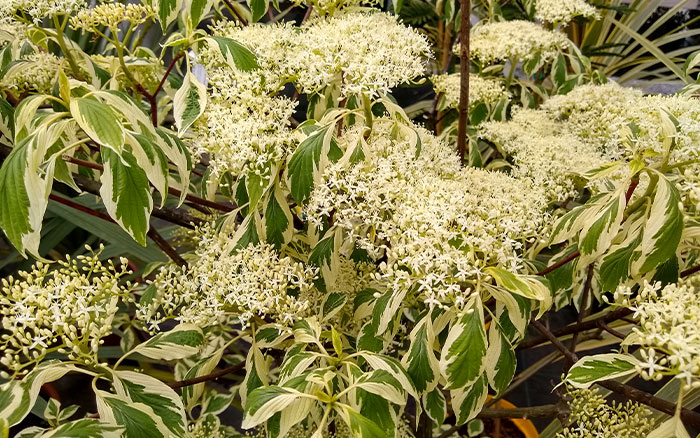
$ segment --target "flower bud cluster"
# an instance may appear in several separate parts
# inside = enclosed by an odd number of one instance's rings
[[[586,389],[573,391],[568,394],[570,398],[569,407],[571,411],[569,417],[570,425],[556,436],[556,438],[646,438],[653,429],[655,424],[651,412],[643,406],[629,401],[625,404],[613,402],[608,404],[605,399],[597,390]]]
[[[67,355],[69,359],[82,361],[91,364],[97,363],[97,352],[103,338],[111,333],[112,323],[120,299],[128,299],[131,288],[130,282],[120,286],[120,278],[129,273],[124,259],[120,265],[114,265],[111,260],[105,264],[99,260],[99,252],[58,261],[56,266],[38,262],[30,272],[19,271],[17,278],[11,276],[2,280],[0,284],[0,318],[3,332],[0,336],[0,364],[6,377],[7,372],[17,374],[26,373],[33,364],[41,362],[48,353],[55,352]]]
[[[71,24],[73,28],[94,32],[101,31],[101,27],[107,27],[113,32],[117,30],[119,24],[123,22],[129,22],[131,26],[137,26],[144,23],[155,16],[153,9],[148,5],[129,3],[131,4],[125,4],[118,2],[109,2],[98,5],[93,8],[87,8],[80,11],[71,18]]]

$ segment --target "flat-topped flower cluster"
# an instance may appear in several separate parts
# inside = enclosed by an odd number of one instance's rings
[[[355,163],[342,161],[329,167],[311,197],[306,211],[313,222],[320,224],[322,219],[332,214],[334,222],[356,238],[359,246],[367,250],[375,259],[386,258],[380,265],[375,278],[393,290],[415,290],[428,303],[438,305],[445,303],[460,305],[469,294],[461,289],[466,282],[478,282],[484,267],[498,265],[515,271],[522,267],[521,254],[525,246],[537,236],[547,217],[542,193],[525,180],[516,179],[505,174],[472,168],[460,169],[458,159],[450,147],[421,128],[413,127],[421,140],[419,152],[410,138],[393,139],[390,133],[397,123],[389,118],[375,120],[371,134],[365,139],[363,129],[350,129],[339,140],[340,146],[350,153],[359,146],[365,159]]]
[[[560,52],[568,48],[570,43],[566,35],[558,31],[547,30],[536,23],[522,20],[514,20],[510,21],[490,22],[475,27],[473,31],[470,44],[471,48],[471,55],[482,63],[486,64],[511,60],[526,61],[538,55],[543,63],[552,60]],[[454,53],[459,53],[457,48]]]
[[[10,277],[2,279],[0,285],[0,319],[4,333],[0,337],[0,365],[7,371],[1,371],[6,378],[9,373],[22,373],[27,367],[43,360],[49,352],[65,353],[69,358],[91,364],[97,364],[97,352],[103,338],[112,332],[112,320],[118,309],[118,303],[122,300],[128,301],[132,285],[128,282],[120,284],[122,277],[130,273],[124,259],[119,267],[110,260],[104,265],[97,253],[58,261],[56,266],[38,262],[30,272],[18,272],[18,278]]]
[[[483,103],[489,105],[493,105],[504,99],[508,99],[509,95],[500,80],[484,77],[477,74],[470,74],[469,81],[469,103],[471,107],[479,103]],[[431,81],[437,94],[442,95],[443,100],[442,108],[458,108],[460,96],[460,74],[442,74],[432,76]]]
[[[233,38],[250,47],[258,57],[259,69],[247,73],[228,67],[219,53],[211,48],[202,50],[199,60],[206,68],[212,95],[205,114],[194,126],[195,150],[198,154],[210,153],[213,172],[219,174],[228,171],[235,175],[252,171],[268,176],[275,162],[289,152],[292,137],[289,127],[296,105],[293,100],[276,94],[288,83],[292,83],[300,93],[311,95],[329,93],[332,99],[357,95],[377,96],[388,93],[392,88],[422,75],[430,52],[427,40],[416,31],[400,23],[395,16],[382,13],[355,12],[313,19],[300,28],[289,25],[255,25],[242,28],[229,24],[214,28],[215,35]]]
[[[700,152],[700,102],[693,98],[684,96],[645,96],[641,91],[609,83],[604,85],[581,85],[565,95],[554,96],[547,100],[536,110],[522,110],[515,112],[511,120],[504,122],[490,122],[483,125],[480,136],[494,143],[513,159],[516,173],[533,179],[548,192],[550,199],[560,201],[574,195],[577,191],[573,177],[584,173],[606,162],[629,159],[635,154],[644,155],[650,164],[658,162],[673,140],[673,145],[668,165],[684,164],[678,177],[685,203],[692,206],[700,204],[700,180],[698,176]],[[676,133],[670,138],[665,128],[669,123],[677,124]],[[543,153],[548,159],[541,159]]]
[[[535,18],[554,25],[561,24],[567,24],[576,17],[587,17],[589,18],[598,16],[596,8],[584,0],[537,0],[535,4]]]
[[[262,243],[249,245],[244,248],[236,249],[231,246],[231,235],[226,232],[218,232],[209,227],[198,230],[199,244],[188,267],[169,266],[159,271],[153,283],[156,292],[154,298],[139,302],[138,316],[155,329],[159,323],[167,319],[196,324],[202,327],[227,323],[241,322],[244,326],[255,316],[266,317],[285,325],[289,325],[301,318],[309,311],[314,301],[309,299],[314,292],[313,282],[317,274],[316,269],[278,253],[272,245]]]

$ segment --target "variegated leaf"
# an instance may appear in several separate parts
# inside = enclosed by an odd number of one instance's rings
[[[190,324],[181,323],[171,330],[167,332],[159,333],[147,341],[137,346],[131,353],[138,353],[142,355],[153,359],[166,360],[182,359],[198,353],[204,340],[202,330],[197,326]]]
[[[146,235],[150,227],[150,214],[153,207],[153,203],[147,175],[139,165],[131,152],[123,150],[120,156],[108,148],[101,148],[104,170],[100,178],[101,183],[100,194],[105,207],[112,218],[141,245],[146,246]]]
[[[456,417],[456,425],[464,424],[476,417],[483,407],[485,401],[488,393],[488,385],[486,375],[481,375],[479,378],[466,387],[451,391],[452,406]]]
[[[199,81],[191,71],[188,71],[181,86],[176,93],[173,102],[173,112],[177,129],[180,136],[204,113],[207,102],[207,93],[206,86]]]
[[[565,379],[566,383],[577,388],[587,388],[597,381],[613,379],[635,373],[640,362],[632,356],[623,354],[609,353],[584,357],[574,364],[568,373]]]
[[[484,322],[483,309],[480,301],[476,301],[473,307],[459,317],[451,326],[440,357],[440,370],[446,380],[445,389],[460,389],[471,385],[482,375],[485,365],[485,357],[487,349],[487,343]]]
[[[172,437],[185,437],[187,421],[183,403],[175,391],[162,382],[148,375],[131,371],[115,371],[113,384],[117,394],[134,402],[148,405],[167,427]]]

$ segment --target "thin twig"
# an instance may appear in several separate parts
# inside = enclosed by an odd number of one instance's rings
[[[167,383],[168,386],[172,388],[179,388],[192,385],[209,381],[215,380],[219,378],[228,374],[235,373],[245,368],[245,362],[241,362],[237,364],[211,373],[206,375],[189,379]]]
[[[241,23],[243,26],[247,26],[248,24],[247,20],[242,17],[231,2],[229,1],[231,0],[224,0],[224,2],[228,8],[236,17]]]
[[[61,197],[55,194],[51,193],[49,199],[67,206],[74,209],[101,219],[111,223],[116,223],[113,218],[106,214],[89,208],[75,202],[69,199]],[[147,234],[159,247],[167,255],[176,263],[181,266],[187,266],[186,261],[179,256],[169,243],[158,234],[155,228],[151,227]]]
[[[596,382],[600,385],[629,399],[644,404],[671,416],[675,415],[677,408],[676,404],[660,398],[625,384],[612,380]],[[536,329],[550,340],[550,342],[570,360],[575,363],[579,360],[576,354],[568,350],[560,340],[539,321],[533,320],[531,323]],[[688,409],[682,408],[680,414],[683,422],[694,427],[700,427],[700,414]]]
[[[235,208],[228,205],[222,204],[189,194],[186,195],[186,200],[204,206],[225,212],[232,212]],[[63,159],[68,162],[81,166],[93,169],[101,172],[105,169],[103,165],[65,155],[64,154]],[[182,192],[176,188],[168,187],[168,193],[177,197],[181,196]]]
[[[582,294],[581,309],[578,315],[576,325],[577,328],[572,337],[569,349],[575,353],[579,335],[581,331],[579,328],[584,319],[588,316],[588,311],[591,291],[592,281],[594,273],[594,265],[592,262],[588,267],[586,278]],[[568,359],[564,361],[564,372],[568,372],[569,368],[574,364],[568,360]]]
[[[626,337],[624,334],[614,329],[607,325],[604,321],[598,319],[597,323],[598,327],[607,332],[620,339],[625,339]]]
[[[162,237],[152,225],[147,234],[166,254],[170,259],[178,265],[182,267],[187,267],[188,263],[184,260],[170,244],[167,240]]]
[[[597,318],[592,319],[582,322],[580,325],[576,324],[569,325],[557,330],[553,330],[553,334],[557,337],[559,337],[575,333],[577,331],[584,331],[597,328],[598,326],[598,320],[607,323],[621,319],[633,313],[629,308],[622,307],[606,313]],[[518,350],[534,347],[547,341],[547,337],[543,336],[542,336],[521,342],[517,347]]]

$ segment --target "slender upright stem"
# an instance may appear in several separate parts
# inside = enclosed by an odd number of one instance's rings
[[[82,79],[82,75],[80,74],[80,70],[74,58],[72,53],[68,47],[64,37],[63,31],[66,24],[69,18],[67,15],[65,18],[63,24],[59,23],[57,15],[53,15],[53,22],[56,29],[56,40],[58,43],[69,64],[69,65],[74,76],[78,79]]]
[[[462,165],[466,164],[466,158],[468,149],[467,140],[469,97],[470,52],[470,30],[471,0],[461,0],[460,44],[460,73],[461,77],[460,82],[460,92],[459,109],[458,132],[457,147]]]

